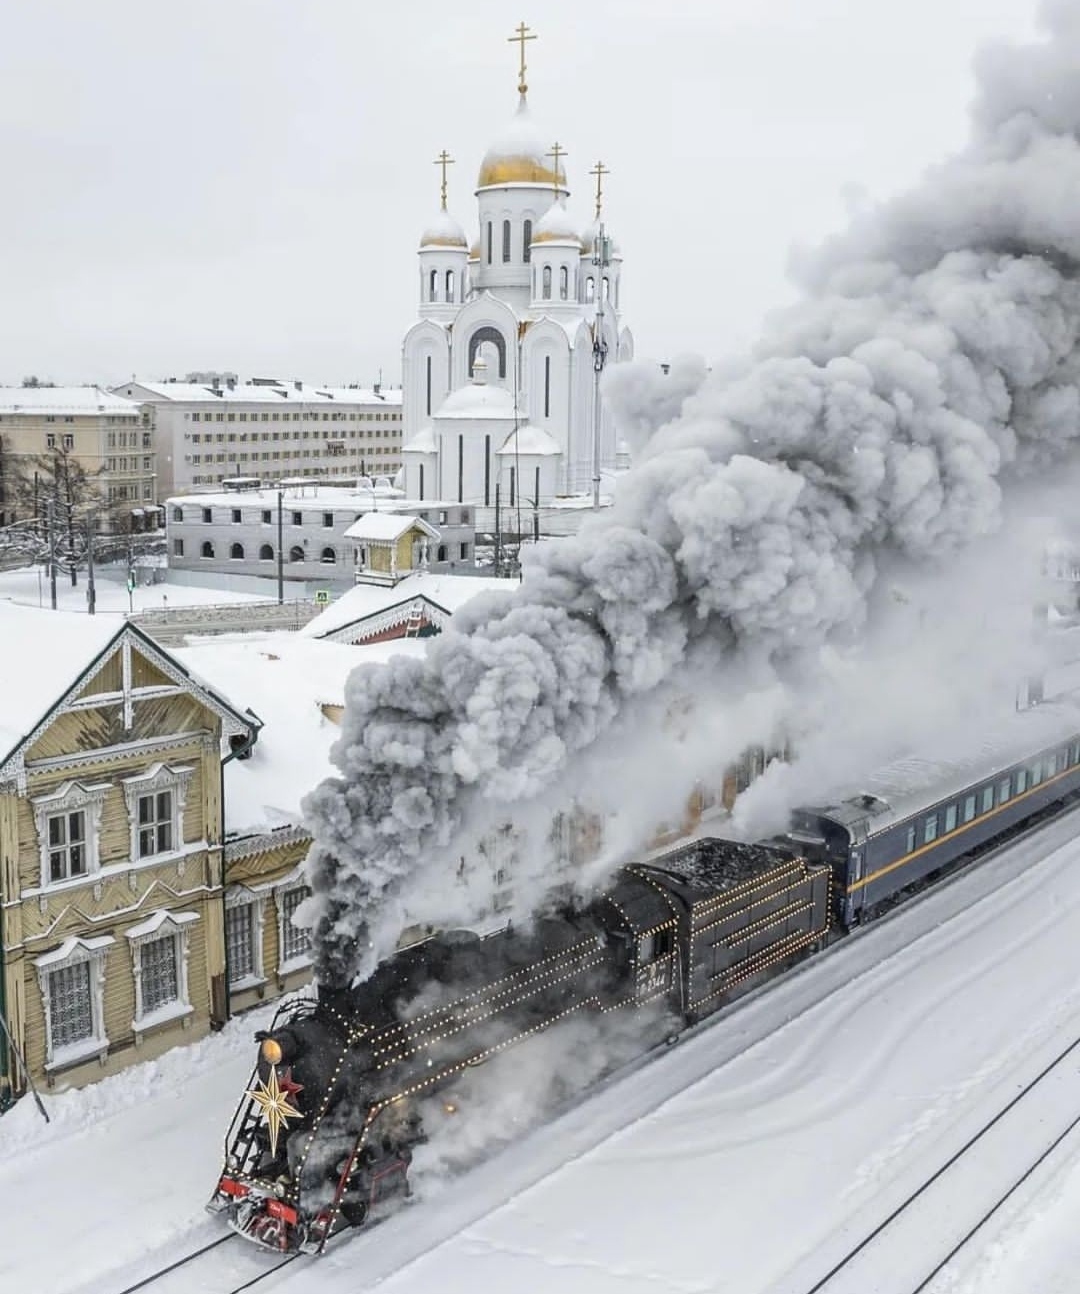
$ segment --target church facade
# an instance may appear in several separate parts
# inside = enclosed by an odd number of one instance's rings
[[[559,159],[564,155],[531,121],[522,64],[517,113],[483,158],[476,186],[478,232],[472,243],[446,207],[446,153],[443,157],[442,207],[423,234],[419,249],[419,318],[405,336],[403,348],[403,483],[408,497],[458,501],[493,509],[498,485],[502,505],[543,509],[597,491],[609,496],[616,467],[622,465],[612,421],[596,399],[596,369],[633,357],[633,338],[622,316],[622,255],[601,221],[603,164],[597,164],[596,218],[584,231],[576,227],[565,206],[569,191]]]

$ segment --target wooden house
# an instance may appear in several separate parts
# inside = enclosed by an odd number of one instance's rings
[[[259,719],[219,695],[135,626],[106,616],[94,617],[0,605],[0,664],[5,682],[0,709],[0,1105],[32,1084],[47,1087],[79,1085],[204,1034],[228,1015],[223,874],[222,762],[247,753],[258,736]]]

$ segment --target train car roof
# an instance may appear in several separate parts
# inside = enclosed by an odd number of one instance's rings
[[[645,864],[634,865],[632,870],[641,875],[646,875],[692,904],[708,896],[734,887],[752,878],[793,862],[793,856],[789,850],[765,844],[752,844],[711,837],[706,837],[689,842]]]
[[[867,820],[874,834],[946,800],[973,785],[994,778],[998,773],[1080,734],[1080,701],[1061,699],[1020,711],[996,722],[981,725],[975,734],[969,729],[949,735],[936,752],[915,754],[895,761],[863,777],[859,794],[805,809],[845,827]]]

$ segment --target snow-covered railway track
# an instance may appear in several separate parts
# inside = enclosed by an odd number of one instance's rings
[[[298,1255],[292,1255],[276,1261],[247,1245],[234,1245],[228,1261],[224,1261],[219,1251],[225,1245],[241,1239],[232,1232],[177,1258],[117,1291],[116,1294],[134,1294],[147,1290],[154,1294],[198,1290],[203,1294],[241,1294],[289,1265]]]
[[[802,1294],[842,1294],[847,1291],[869,1294],[924,1294],[1059,1147],[1080,1130],[1080,1039],[1079,1035],[1059,1050],[957,1149],[811,1285]]]

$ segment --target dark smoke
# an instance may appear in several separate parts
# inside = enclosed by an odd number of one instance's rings
[[[479,600],[458,615],[425,660],[399,660],[354,674],[336,760],[343,776],[320,786],[306,803],[316,842],[310,862],[319,975],[333,981],[368,972],[395,930],[395,904],[428,859],[445,851],[477,797],[503,802],[535,796],[635,700],[671,678],[704,641],[781,660],[862,622],[883,555],[935,562],[1000,526],[1003,487],[1021,473],[1047,470],[1070,454],[1080,430],[1080,22],[1069,4],[1045,8],[1046,42],[1025,48],[997,48],[981,57],[972,142],[965,152],[934,170],[915,191],[858,220],[800,271],[808,298],[773,324],[754,361],[735,375],[683,365],[668,378],[629,366],[612,371],[607,392],[621,424],[642,448],[613,510],[578,537],[537,547],[516,595]]]

